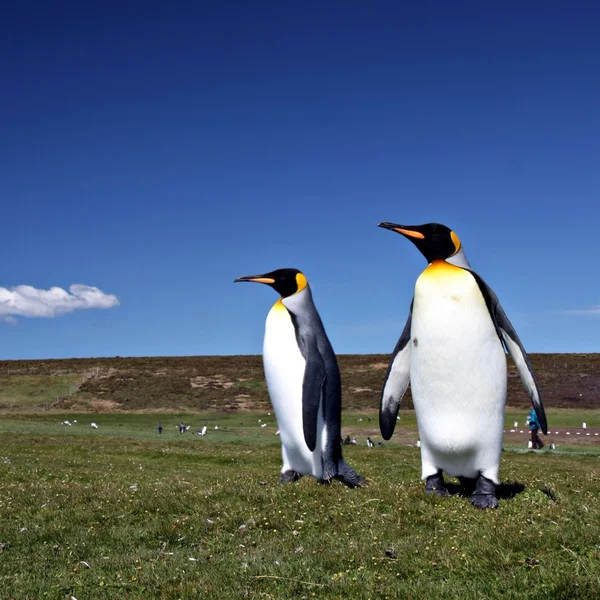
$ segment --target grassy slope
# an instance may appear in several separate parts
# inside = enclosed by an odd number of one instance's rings
[[[0,410],[6,409],[12,406],[25,407],[34,407],[55,402],[58,397],[68,396],[72,390],[76,388],[82,378],[76,374],[66,375],[13,375],[0,378]]]
[[[47,414],[5,417],[0,423],[0,583],[0,598],[136,598],[237,597],[294,598],[460,598],[587,599],[600,596],[600,508],[597,501],[600,472],[599,454],[562,455],[504,452],[501,473],[503,498],[497,511],[476,511],[459,495],[446,499],[424,496],[419,478],[419,454],[416,448],[388,444],[383,448],[345,447],[345,458],[371,481],[366,489],[348,490],[340,484],[319,487],[310,477],[285,487],[276,484],[281,459],[272,417],[262,416],[269,426],[260,429],[257,414],[197,416],[210,427],[208,436],[178,435],[175,426],[180,418],[193,422],[195,415],[162,415],[166,431],[159,437],[155,431],[157,414],[100,414],[98,431],[89,428],[90,415],[68,414],[79,423],[70,428],[59,425],[61,415]],[[368,427],[364,420],[356,424],[356,414],[346,415],[346,426]]]

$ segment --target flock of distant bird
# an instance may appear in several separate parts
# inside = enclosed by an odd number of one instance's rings
[[[357,438],[347,435],[344,439],[343,435],[339,441],[343,445],[358,445]],[[382,442],[374,443],[368,435],[366,442],[367,447],[382,447],[385,445]],[[177,427],[181,435],[190,429],[191,426],[180,423]],[[513,428],[508,431],[511,433],[527,433],[523,430],[517,430],[518,426],[518,421],[513,422]],[[194,433],[201,436],[206,436],[208,429],[205,424],[201,429],[196,430]],[[73,420],[72,424],[69,420],[65,420],[60,423],[64,426],[72,426],[73,423],[77,424],[77,420]],[[587,423],[583,421],[582,426],[586,436],[593,435],[587,431]],[[257,420],[262,428],[266,427],[268,423],[263,423],[261,418]],[[163,427],[160,423],[157,427],[158,434],[162,434]],[[94,422],[90,422],[90,427],[98,430],[98,425]],[[550,449],[555,449],[556,447],[554,443],[550,443]],[[559,435],[561,431],[554,431],[554,435]],[[420,447],[420,443],[418,440],[414,446]],[[219,426],[215,425],[213,430],[219,430]],[[566,431],[565,435],[571,435],[571,431]],[[595,432],[593,436],[599,436],[599,432]],[[357,422],[362,422],[363,418],[359,418]],[[274,435],[279,435],[279,429]],[[574,432],[578,435],[581,435],[581,432]]]
[[[349,435],[345,438],[341,437],[340,441],[342,445],[359,445],[356,437],[350,437]],[[191,426],[180,422],[177,426],[179,433],[182,434],[190,430]],[[194,433],[201,436],[205,436],[209,430],[205,424],[201,429],[197,429]],[[368,436],[366,443],[368,447],[374,447],[375,443]],[[158,424],[157,429],[158,433],[161,435],[164,429],[162,424]],[[269,424],[262,422],[262,419],[257,419],[262,429]],[[65,419],[61,424],[65,426],[72,426],[71,422]],[[98,425],[94,422],[90,422],[90,427],[98,430]],[[384,446],[383,442],[378,442],[376,446],[380,447]],[[213,430],[219,430],[219,426],[215,425]],[[275,434],[278,436],[280,432],[277,430]],[[361,422],[363,419],[359,417],[358,421]],[[73,420],[73,423],[77,424],[77,420]]]
[[[208,429],[206,425],[205,425],[200,429],[195,430],[194,433],[201,436],[206,436]],[[184,433],[190,429],[190,425],[186,425],[181,423],[177,426],[180,434]],[[160,423],[157,428],[159,434],[162,434],[163,428]],[[218,425],[215,425],[214,429],[217,430],[219,429]]]
[[[63,420],[61,424],[65,426],[72,426],[72,424],[70,421],[66,420]],[[98,425],[94,422],[91,422],[90,425],[92,428],[97,429],[98,429]],[[77,424],[77,420],[73,420],[73,423]]]

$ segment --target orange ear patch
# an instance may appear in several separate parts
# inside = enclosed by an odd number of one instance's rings
[[[461,243],[458,237],[455,233],[454,231],[451,231],[450,235],[455,247],[455,251],[454,254],[455,254],[459,251],[461,247]]]
[[[308,283],[306,278],[303,273],[297,273],[296,276],[297,290],[296,294],[297,293],[301,291],[307,287]]]

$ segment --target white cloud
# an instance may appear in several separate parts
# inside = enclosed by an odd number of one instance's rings
[[[596,305],[581,309],[576,309],[564,311],[566,314],[575,315],[600,315],[600,305]]]
[[[78,310],[104,308],[109,308],[119,305],[119,299],[114,295],[105,293],[97,287],[80,284],[74,284],[69,287],[69,292],[59,287],[53,287],[47,290],[38,289],[28,285],[21,285],[10,288],[0,287],[0,320],[12,324],[17,324],[14,316],[50,318]]]

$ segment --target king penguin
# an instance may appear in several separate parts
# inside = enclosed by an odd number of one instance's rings
[[[408,319],[390,359],[381,396],[379,419],[382,436],[386,439],[392,437],[401,400],[410,382],[421,444],[422,479],[426,481],[425,492],[447,496],[443,473],[459,478],[469,493],[471,503],[478,508],[497,508],[496,490],[502,446],[507,383],[506,349],[512,358],[533,404],[543,432],[547,432],[546,416],[537,383],[525,350],[494,292],[471,267],[457,234],[444,225],[434,223],[412,226],[383,222],[378,226],[400,233],[414,243],[427,260],[428,266],[417,279]]]
[[[263,349],[263,362],[268,391],[275,413],[282,445],[281,483],[297,480],[302,475],[312,475],[322,482],[339,479],[351,487],[363,486],[366,481],[343,460],[340,441],[341,433],[341,379],[336,358],[314,303],[308,282],[304,274],[296,269],[280,269],[265,274],[239,277],[234,282],[255,282],[270,285],[281,296],[269,312],[266,321]]]

